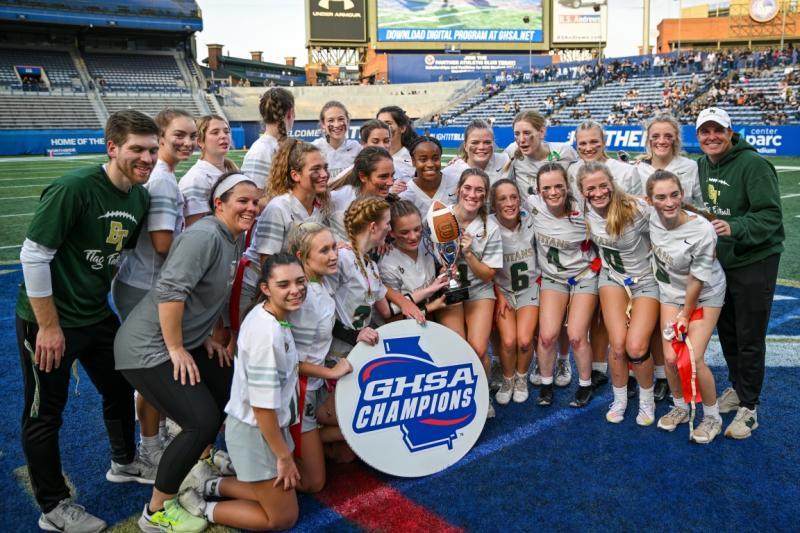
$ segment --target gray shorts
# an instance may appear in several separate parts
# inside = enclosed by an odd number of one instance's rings
[[[246,482],[257,482],[277,478],[277,459],[257,426],[252,426],[243,422],[232,416],[227,416],[225,423],[225,437],[227,449],[235,469],[237,479]],[[284,438],[291,452],[295,447],[288,428],[280,428]]]
[[[302,421],[302,431],[303,433],[311,431],[318,428],[318,423],[316,415],[317,411],[328,397],[328,392],[324,384],[319,389],[306,391],[305,402]]]
[[[469,302],[488,299],[495,300],[496,298],[494,291],[494,284],[491,282],[480,282],[469,286],[469,293],[468,298],[464,301]]]
[[[722,308],[725,301],[725,289],[709,295],[700,294],[696,307],[703,307]],[[675,301],[663,301],[662,299],[661,303],[670,305],[681,308],[684,304],[683,300],[679,302]]]
[[[148,292],[148,290],[131,286],[122,282],[115,278],[112,283],[111,291],[113,301],[122,322],[124,321],[134,308],[144,297]]]
[[[649,275],[640,279],[637,283],[630,285],[631,293],[634,300],[641,297],[645,297],[659,300],[659,289],[658,284],[653,275]],[[598,289],[605,287],[611,287],[624,288],[623,284],[620,283],[617,278],[611,277],[604,268],[599,275]]]
[[[502,288],[499,288],[509,304],[515,311],[527,306],[539,306],[539,295],[540,289],[539,284],[533,282],[532,286],[522,290],[514,292],[508,291]]]
[[[576,286],[567,284],[569,283],[557,281],[545,276],[542,276],[542,281],[541,290],[551,290],[563,293],[564,294],[583,294],[598,295],[598,276],[594,276],[590,278],[585,278],[577,282]]]

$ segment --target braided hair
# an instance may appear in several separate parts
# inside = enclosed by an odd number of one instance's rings
[[[390,208],[389,203],[383,199],[375,197],[365,197],[367,198],[358,199],[353,202],[346,211],[344,217],[344,224],[348,239],[352,248],[357,266],[364,277],[368,279],[366,267],[372,260],[365,250],[358,250],[357,236],[368,228],[369,224],[380,221],[382,217]],[[372,295],[371,287],[368,286],[368,295]]]
[[[291,92],[282,88],[277,87],[268,89],[261,97],[259,103],[259,112],[265,124],[275,124],[280,134],[279,141],[285,138],[288,134],[285,121],[287,115],[294,107],[294,97]]]

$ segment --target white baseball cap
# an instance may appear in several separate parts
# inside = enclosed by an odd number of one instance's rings
[[[707,122],[714,122],[726,128],[731,128],[731,120],[727,112],[721,108],[713,107],[709,107],[700,112],[696,121],[696,129],[698,129]]]

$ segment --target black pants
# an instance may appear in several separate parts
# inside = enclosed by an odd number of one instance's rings
[[[759,402],[765,371],[766,345],[765,341],[777,277],[780,254],[776,254],[750,265],[725,271],[727,283],[725,300],[717,326],[721,345],[728,366],[730,382],[737,392],[741,406],[753,409]]]
[[[63,421],[62,414],[67,402],[72,363],[78,359],[102,398],[103,416],[110,442],[113,460],[121,464],[131,463],[135,455],[135,429],[133,390],[125,379],[114,367],[113,342],[119,323],[114,315],[99,323],[81,328],[64,328],[65,352],[59,367],[48,373],[38,369],[33,362],[38,325],[16,317],[16,330],[24,383],[24,409],[22,419],[22,444],[35,497],[43,512],[49,512],[63,499],[71,496],[63,476],[59,447],[59,431]]]
[[[123,375],[146,400],[177,423],[183,429],[165,450],[160,461],[154,487],[167,494],[177,493],[180,485],[199,458],[206,446],[214,442],[224,420],[224,408],[229,398],[233,374],[233,367],[220,368],[217,357],[209,359],[203,346],[190,351],[200,371],[201,381],[193,386],[189,384],[184,385],[173,379],[173,364],[169,360],[155,367],[145,369],[123,370]]]

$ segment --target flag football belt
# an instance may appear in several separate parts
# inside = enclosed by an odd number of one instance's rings
[[[622,286],[628,297],[628,303],[625,311],[627,320],[626,327],[630,325],[633,302],[633,295],[631,287],[637,284],[641,278],[637,277],[623,277],[618,273],[612,269],[608,269],[608,274],[610,278]]]
[[[689,424],[689,439],[693,440],[694,426],[694,421],[696,410],[696,401],[702,401],[701,395],[697,388],[697,372],[694,348],[688,336],[688,330],[679,329],[675,323],[669,323],[663,332],[663,337],[670,342],[677,357],[677,366],[682,388],[684,400],[691,404]],[[695,309],[689,319],[689,323],[704,318],[703,307]]]

